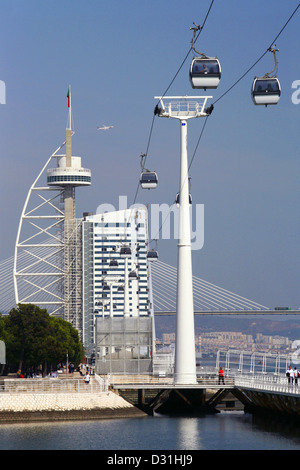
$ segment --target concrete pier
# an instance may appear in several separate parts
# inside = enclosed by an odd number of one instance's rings
[[[147,415],[113,391],[97,389],[92,383],[86,386],[81,379],[82,388],[78,389],[78,385],[77,381],[69,380],[67,385],[73,385],[74,391],[51,391],[51,380],[47,382],[48,392],[44,386],[46,379],[37,380],[35,379],[21,379],[14,381],[7,380],[2,393],[0,393],[0,422],[19,422],[42,421],[73,420],[103,419],[116,418],[142,417]],[[43,383],[43,388],[39,385]],[[16,386],[12,383],[17,382]]]

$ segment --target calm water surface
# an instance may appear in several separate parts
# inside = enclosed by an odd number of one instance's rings
[[[197,418],[176,417],[176,418],[157,416],[153,417],[88,421],[16,424],[1,424],[0,429],[0,450],[7,450],[300,450],[300,426],[275,420],[256,418],[249,414],[234,412],[229,412]]]

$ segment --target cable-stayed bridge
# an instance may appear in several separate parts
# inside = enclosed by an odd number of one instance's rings
[[[193,286],[194,308],[195,314],[201,314],[224,313],[228,314],[241,313],[262,313],[271,312],[270,308],[250,300],[204,280],[193,275]],[[159,261],[151,264],[154,309],[156,314],[165,315],[175,314],[176,310],[176,296],[177,274],[177,269],[161,261]]]
[[[194,313],[199,315],[210,314],[287,314],[300,313],[300,311],[282,310],[275,310],[246,298],[195,276],[193,276]],[[174,267],[162,261],[151,262],[151,271],[154,309],[155,315],[175,315],[176,309],[176,301],[177,269]],[[15,306],[14,282],[13,277],[14,256],[0,262],[0,313],[6,313]],[[51,277],[51,261],[49,257],[49,276],[44,276],[44,286],[40,286],[41,296],[41,301],[46,303],[50,295],[53,296],[53,292],[56,287],[56,279]],[[31,302],[31,297],[36,290],[35,274],[31,282],[25,284],[20,296],[28,302]],[[21,265],[20,270],[28,268],[29,260],[32,262],[32,255],[25,252],[20,258]],[[40,249],[36,248],[36,254],[37,260],[47,258],[46,247]],[[38,268],[37,261],[33,266],[35,273]],[[45,269],[45,263],[43,263],[43,272]],[[46,309],[48,305],[43,305]]]

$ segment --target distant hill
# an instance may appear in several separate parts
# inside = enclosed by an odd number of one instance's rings
[[[250,334],[254,336],[259,333],[266,335],[275,336],[277,335],[287,337],[291,340],[300,339],[300,315],[298,321],[296,316],[282,316],[280,320],[274,316],[269,315],[264,317],[259,315],[249,317],[245,315],[241,316],[207,315],[200,316],[196,314],[195,319],[195,332],[198,336],[201,332],[220,331],[239,331],[245,334]],[[174,333],[176,328],[175,315],[171,316],[155,316],[155,321],[156,337],[161,338],[163,333]]]

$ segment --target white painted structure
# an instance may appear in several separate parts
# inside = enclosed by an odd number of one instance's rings
[[[151,262],[147,262],[148,242],[148,219],[147,208],[141,207],[101,213],[94,215],[86,215],[82,223],[83,231],[82,245],[83,249],[83,281],[84,343],[86,347],[92,347],[94,340],[96,317],[106,318],[125,317],[153,316],[153,310],[150,266]],[[124,248],[128,249],[128,254],[123,254]]]
[[[91,171],[81,167],[81,158],[72,156],[72,140],[73,132],[71,128],[71,100],[69,100],[68,122],[66,132],[66,140],[49,158],[30,188],[26,198],[20,219],[15,246],[14,266],[13,270],[15,299],[16,304],[21,303],[31,303],[47,309],[50,314],[59,316],[70,322],[82,336],[81,280],[82,249],[81,244],[81,219],[76,219],[75,212],[75,188],[81,186],[89,186],[91,182]],[[62,155],[58,152],[66,145],[66,154]],[[26,254],[26,265],[22,262]],[[55,160],[55,168],[51,167]]]
[[[180,120],[180,136],[181,140],[180,155],[179,211],[179,228],[177,286],[176,327],[175,363],[174,380],[175,384],[193,384],[197,383],[196,372],[195,341],[193,294],[192,264],[191,253],[190,211],[189,192],[188,156],[187,151],[187,123],[188,119],[207,116],[206,107],[207,99],[213,97],[194,96],[196,97],[178,96],[172,96],[170,97],[155,97],[159,102],[158,115],[161,117],[174,118]]]

